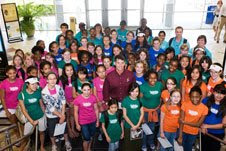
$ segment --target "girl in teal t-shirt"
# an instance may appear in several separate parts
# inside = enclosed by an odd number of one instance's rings
[[[28,121],[28,122],[25,123],[24,128],[24,135],[26,135],[30,133],[32,133],[33,128],[37,125],[40,133],[40,145],[41,143],[40,150],[43,151],[44,151],[44,141],[45,135],[44,131],[45,131],[47,127],[46,124],[46,118],[44,115],[44,106],[42,102],[40,89],[38,89],[38,84],[39,82],[37,77],[28,77],[26,81],[25,80],[26,87],[18,96],[19,104],[22,112]]]
[[[122,118],[122,111],[120,110],[118,110],[118,104],[117,100],[111,99],[108,103],[109,109],[106,111],[102,112],[101,116],[100,121],[102,124],[102,129],[105,135],[106,139],[109,144],[109,151],[114,151],[118,149],[119,147],[119,140],[124,138],[124,130]]]
[[[142,85],[141,86],[141,99],[144,110],[144,118],[145,122],[149,127],[152,131],[154,134],[155,130],[155,126],[158,121],[159,108],[161,103],[160,97],[161,99],[161,93],[163,89],[163,86],[161,82],[157,81],[158,77],[158,76],[157,72],[150,70],[147,73],[147,82]],[[144,133],[142,149],[147,149],[147,143],[150,147],[152,151],[155,147],[154,142],[154,136],[157,134],[147,135],[147,137]]]
[[[140,102],[139,95],[140,91],[139,86],[136,82],[132,84],[130,89],[129,92],[129,96],[127,96],[122,102],[123,114],[124,120],[125,118],[125,123],[124,128],[125,126],[125,132],[123,150],[136,151],[140,150],[142,145],[142,140],[140,139],[134,140],[130,140],[130,132],[132,128],[132,130],[136,130],[140,127],[143,120],[144,113],[143,110],[142,103]]]

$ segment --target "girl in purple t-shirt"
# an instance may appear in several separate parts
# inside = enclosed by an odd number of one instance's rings
[[[75,75],[75,71],[73,65],[70,63],[66,63],[64,67],[62,72],[62,76],[60,78],[59,84],[62,88],[63,87],[65,95],[67,106],[68,104],[68,108],[66,110],[68,126],[69,136],[72,138],[78,137],[78,134],[75,129],[74,119],[73,114],[74,116],[74,106],[73,101],[76,97],[76,91],[74,86],[75,84],[76,79]]]
[[[77,97],[74,101],[74,113],[76,125],[77,130],[78,130],[82,132],[83,140],[83,147],[84,151],[92,150],[91,149],[92,139],[95,133],[96,129],[99,125],[99,113],[97,105],[96,97],[95,96],[91,94],[91,85],[88,83],[84,83],[82,86],[82,94]]]
[[[18,95],[22,89],[23,87],[23,80],[19,78],[16,78],[16,67],[11,65],[9,66],[7,66],[6,71],[7,78],[3,81],[0,84],[0,99],[4,109],[6,115],[9,119],[11,123],[16,124],[17,124],[17,119],[15,115],[17,104],[18,106]],[[20,136],[19,132],[16,128],[15,131],[18,139]]]

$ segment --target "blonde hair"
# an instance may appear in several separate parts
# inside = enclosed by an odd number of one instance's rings
[[[135,62],[135,67],[138,66],[136,65],[140,63],[143,64],[144,69],[143,72],[143,73],[147,73],[146,72],[148,69],[148,65],[146,61],[139,60]]]
[[[182,44],[180,48],[182,50],[187,50],[187,52],[189,48],[187,44]]]

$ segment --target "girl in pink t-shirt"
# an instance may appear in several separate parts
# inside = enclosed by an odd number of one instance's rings
[[[101,112],[107,109],[106,103],[103,100],[103,86],[106,76],[106,67],[105,69],[104,65],[98,65],[96,69],[96,74],[99,75],[95,78],[93,79],[94,93],[95,97],[96,95],[99,111]]]
[[[40,81],[39,83],[41,88],[43,89],[47,84],[47,76],[48,74],[51,70],[51,63],[48,61],[44,61],[40,63],[40,72],[41,74],[39,82]]]
[[[73,65],[70,63],[66,63],[63,69],[62,76],[60,78],[59,84],[62,88],[63,87],[67,104],[69,108],[66,109],[67,118],[68,126],[69,136],[72,138],[78,137],[78,134],[75,129],[74,119],[73,114],[74,116],[74,106],[73,101],[76,97],[76,91],[74,86],[75,84],[76,79],[75,75],[75,71]]]
[[[55,58],[53,54],[49,53],[46,53],[45,58],[47,62],[48,60],[51,64],[51,71],[52,71],[57,74],[55,75],[58,75],[58,69],[57,64],[54,58]]]
[[[111,72],[115,70],[115,67],[111,66],[112,62],[112,60],[110,56],[104,56],[103,61],[103,63],[106,69],[106,75],[107,75]]]
[[[104,56],[103,49],[101,45],[97,45],[94,50],[94,56],[93,54],[94,58],[93,56],[94,60],[94,64],[96,65],[103,64],[102,56],[103,57]]]
[[[83,138],[83,147],[84,151],[92,150],[91,149],[92,139],[95,133],[96,129],[99,125],[99,113],[95,96],[91,94],[91,85],[88,83],[84,83],[82,86],[82,94],[77,97],[74,101],[74,114],[76,125],[77,130],[80,131],[81,131]]]
[[[11,65],[9,65],[8,67],[7,65],[6,72],[7,78],[0,83],[0,99],[4,109],[6,115],[9,119],[12,124],[17,124],[17,119],[15,115],[17,104],[18,106],[18,96],[23,87],[23,80],[19,78],[16,78],[16,67]],[[19,132],[16,128],[15,131],[18,139],[20,136]]]

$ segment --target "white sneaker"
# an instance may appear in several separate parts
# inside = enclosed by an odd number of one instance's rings
[[[57,146],[56,145],[52,145],[52,151],[57,151]]]
[[[146,148],[142,148],[142,151],[147,151],[147,148],[145,147]]]
[[[68,141],[69,142],[65,142],[66,150],[67,151],[71,151],[72,149],[70,142]]]
[[[59,142],[59,138],[56,138],[55,141],[56,143]]]
[[[151,150],[154,150],[155,149],[155,145],[153,144],[151,144],[150,147]]]

